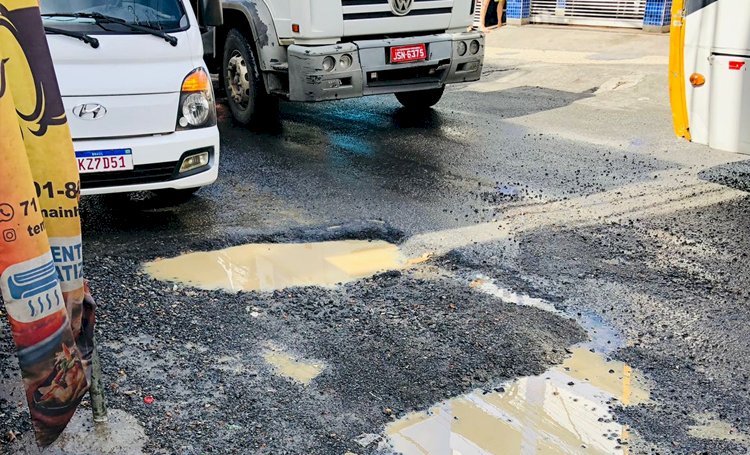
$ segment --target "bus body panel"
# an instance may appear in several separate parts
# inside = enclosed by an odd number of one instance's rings
[[[748,130],[743,130],[742,125],[750,125],[750,109],[749,105],[750,81],[747,65],[750,56],[750,0],[684,0],[674,2],[674,11],[684,10],[684,17],[680,28],[673,25],[673,30],[681,30],[684,34],[684,49],[672,49],[672,60],[679,58],[676,52],[682,52],[683,66],[682,76],[684,83],[684,107],[680,106],[680,97],[673,94],[673,107],[677,133],[686,137],[697,143],[705,144],[717,149],[745,153],[750,153]],[[687,110],[689,134],[680,134],[679,121],[681,108]],[[705,84],[694,87],[689,78],[694,74],[705,76]]]
[[[747,69],[750,65],[750,58],[733,55],[715,55],[711,56],[712,70],[709,77],[712,81],[710,97],[709,113],[708,143],[712,148],[750,154],[750,89],[750,73]]]

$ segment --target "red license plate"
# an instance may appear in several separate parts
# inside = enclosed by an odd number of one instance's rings
[[[390,50],[390,63],[400,63],[427,60],[426,47],[424,43],[415,45],[391,47]]]

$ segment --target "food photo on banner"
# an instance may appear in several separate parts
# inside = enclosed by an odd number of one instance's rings
[[[38,444],[43,447],[55,441],[71,419],[91,382],[91,360],[93,352],[94,304],[83,280],[81,229],[78,202],[80,192],[78,172],[71,138],[36,0],[0,0],[0,292],[8,323],[0,323],[0,330],[11,330]]]

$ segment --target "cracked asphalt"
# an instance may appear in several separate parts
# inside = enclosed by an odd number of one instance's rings
[[[667,90],[668,37],[626,31],[532,26],[500,29],[488,36],[485,74],[479,83],[451,87],[436,108],[421,115],[406,111],[390,96],[317,104],[282,104],[280,123],[249,130],[234,126],[221,105],[222,158],[219,181],[179,206],[149,197],[91,196],[82,201],[87,272],[98,304],[98,338],[109,407],[134,419],[139,441],[110,453],[186,454],[231,453],[303,454],[390,453],[385,426],[442,401],[478,390],[493,394],[517,378],[542,374],[563,361],[580,343],[643,374],[649,385],[650,399],[634,405],[610,404],[613,418],[629,429],[622,453],[743,454],[750,452],[750,270],[746,267],[750,245],[749,158],[709,149],[673,138]],[[250,243],[300,243],[348,239],[383,240],[397,244],[408,258],[429,255],[428,261],[329,288],[303,287],[265,292],[230,293],[153,280],[141,270],[147,260]],[[0,322],[0,453],[36,453],[7,325]],[[308,385],[280,375],[263,357],[269,346],[279,346],[298,358],[315,359],[325,367]],[[555,306],[554,312],[488,293],[473,285],[479,277],[512,294]],[[69,443],[48,453],[101,453]],[[504,453],[477,446],[477,453]],[[506,453],[537,453],[528,447]]]

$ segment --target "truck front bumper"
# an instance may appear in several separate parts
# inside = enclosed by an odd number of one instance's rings
[[[218,178],[219,155],[219,132],[217,126],[176,132],[166,134],[137,137],[73,140],[76,151],[93,150],[106,150],[128,148],[132,150],[134,169],[127,171],[88,173],[81,173],[81,194],[86,195],[168,189],[186,189],[204,186],[214,182]],[[184,158],[207,151],[209,155],[209,163],[205,166],[181,173],[180,167]]]
[[[480,79],[484,56],[484,35],[480,32],[451,33],[393,39],[369,40],[323,46],[289,46],[289,95],[291,101],[319,101],[357,97],[369,95],[431,89],[454,83],[475,81]],[[408,63],[390,63],[390,47],[425,44],[427,53],[427,60]],[[329,71],[324,70],[324,60],[332,58],[335,63]],[[342,63],[342,57],[346,54],[350,55],[352,63],[345,67]],[[471,52],[473,40],[476,52]]]

